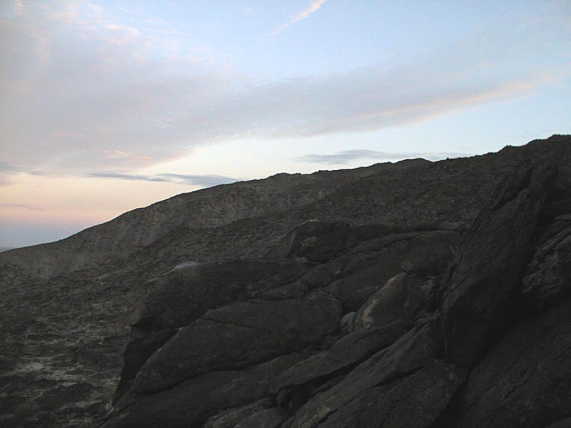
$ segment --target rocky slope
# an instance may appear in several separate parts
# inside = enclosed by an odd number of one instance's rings
[[[305,205],[334,191],[345,184],[375,173],[381,166],[378,165],[354,170],[324,171],[309,175],[293,174],[279,174],[264,180],[257,180],[213,187],[208,189],[182,194],[146,207],[128,212],[111,221],[88,229],[61,241],[13,250],[1,255],[0,264],[11,264],[23,273],[43,278],[104,264],[126,258],[179,228],[204,229],[225,225],[240,219],[261,216],[277,211],[282,211]]]
[[[278,175],[265,180],[230,185],[179,196],[124,216],[57,243],[2,253],[2,342],[0,416],[2,426],[89,426],[96,417],[104,428],[143,427],[564,427],[571,419],[571,136],[556,136],[521,147],[508,147],[496,154],[437,162],[415,160],[351,170],[302,175]],[[104,404],[113,394],[113,407]]]

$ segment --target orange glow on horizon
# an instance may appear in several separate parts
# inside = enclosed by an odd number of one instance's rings
[[[127,211],[145,206],[180,193],[196,190],[197,186],[166,182],[147,182],[113,179],[78,177],[55,177],[20,174],[12,178],[11,182],[0,187],[0,223],[46,224],[63,225],[94,225],[110,220]]]

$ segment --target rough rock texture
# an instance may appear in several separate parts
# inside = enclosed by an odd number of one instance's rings
[[[461,401],[458,426],[463,427],[512,426],[525,427],[546,426],[569,415],[571,407],[571,312],[571,302],[567,301],[550,309],[545,313],[524,322],[517,326],[498,343],[476,367],[471,374]]]
[[[571,419],[571,137],[556,136],[521,147],[508,147],[496,154],[437,162],[414,160],[353,170],[292,176],[280,175],[266,180],[228,185],[180,196],[131,213],[58,243],[2,253],[2,344],[0,406],[1,426],[89,426],[95,417],[102,428],[147,427],[253,428],[258,427],[444,427],[565,427]]]

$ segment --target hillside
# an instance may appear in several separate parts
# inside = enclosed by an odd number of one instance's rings
[[[434,162],[417,159],[350,170],[274,176],[267,179],[226,185],[181,195],[126,214],[58,242],[0,253],[0,285],[3,291],[0,378],[6,387],[0,392],[0,423],[4,426],[90,426],[95,418],[109,428],[169,426],[191,427],[546,427],[571,417],[571,318],[571,136],[556,136],[492,154]]]
[[[309,175],[293,174],[279,174],[264,180],[257,180],[220,186],[179,195],[143,208],[130,211],[109,222],[89,228],[66,239],[56,242],[12,250],[1,256],[0,264],[12,264],[31,276],[45,278],[126,258],[180,227],[199,229],[218,227],[240,219],[266,215],[271,212],[288,210],[308,203],[323,197],[347,183],[374,173],[380,166],[375,166],[356,170],[326,171]]]

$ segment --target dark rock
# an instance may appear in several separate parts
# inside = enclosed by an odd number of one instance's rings
[[[287,414],[282,410],[278,408],[271,408],[267,409],[261,410],[246,418],[241,422],[234,427],[236,428],[278,428],[287,416]]]
[[[210,309],[255,296],[268,290],[294,281],[303,275],[308,269],[302,264],[295,261],[266,261],[248,260],[214,263],[206,263],[186,262],[166,275],[154,281],[152,289],[134,324],[135,328],[150,331],[158,331],[170,328],[178,328],[191,322]]]
[[[209,311],[196,321],[181,329],[144,364],[137,375],[134,385],[134,390],[140,392],[149,392],[161,390],[194,376],[210,371],[234,369],[250,365],[282,354],[300,350],[309,345],[318,344],[329,334],[337,330],[340,317],[340,304],[335,298],[323,293],[317,293],[303,300],[269,301],[252,301],[234,304]]]
[[[283,371],[304,357],[300,354],[292,354],[279,357],[275,359],[241,371],[219,371],[206,374],[181,383],[169,389],[151,395],[137,395],[123,398],[116,410],[116,414],[104,424],[102,428],[153,428],[159,426],[174,428],[202,427],[209,417],[218,413],[222,410],[246,405],[257,401],[268,395],[271,381]]]
[[[309,426],[317,426],[327,419],[332,414],[340,411],[360,396],[368,391],[406,376],[429,364],[438,353],[440,347],[435,341],[433,327],[429,324],[414,329],[403,336],[391,346],[376,353],[355,368],[338,383],[327,390],[318,394],[312,398],[296,412],[291,428],[299,428]]]
[[[391,428],[413,428],[432,427],[434,422],[440,414],[444,410],[463,380],[463,374],[453,367],[438,360],[434,360],[404,376],[364,391],[358,395],[354,399],[324,420],[319,426],[325,428],[340,428],[351,427],[372,428],[376,427]]]
[[[571,428],[571,417],[556,422],[544,428]]]
[[[323,222],[315,220],[310,220],[297,227],[284,238],[284,250],[279,249],[275,250],[275,255],[280,255],[291,258],[304,258],[312,262],[324,263],[338,255],[345,249],[349,235],[350,225],[346,223],[338,222]]]
[[[571,294],[571,218],[567,221],[559,221],[565,225],[557,224],[552,228],[558,231],[552,235],[548,232],[548,238],[539,245],[527,269],[527,273],[523,280],[522,293],[528,305],[534,308],[542,309],[567,297]]]
[[[365,304],[360,308],[355,317],[354,324],[355,328],[361,328],[382,327],[397,322],[412,324],[415,318],[423,309],[429,305],[431,296],[434,292],[436,287],[433,281],[423,279],[411,274],[401,273],[390,279],[378,291],[371,295]]]
[[[356,312],[349,312],[342,317],[340,324],[340,328],[342,333],[344,334],[348,334],[352,332],[354,330],[355,326],[355,322]]]
[[[294,261],[269,262],[257,261],[232,261],[221,263],[185,263],[162,277],[153,281],[153,288],[136,317],[131,334],[131,340],[127,346],[124,356],[124,365],[116,398],[129,388],[133,379],[146,360],[181,328],[189,324],[210,309],[229,303],[242,300],[294,281],[307,270],[303,265]]]
[[[468,234],[460,250],[458,263],[454,268],[444,294],[443,309],[443,322],[446,351],[450,361],[469,368],[483,353],[494,337],[502,333],[515,308],[511,301],[529,257],[532,242],[547,188],[556,173],[550,165],[530,165],[528,161],[518,165],[509,176],[503,178],[489,204],[485,207]]]
[[[390,345],[407,330],[402,323],[397,322],[381,328],[361,329],[343,337],[328,350],[314,355],[308,359],[304,360],[282,373],[275,383],[273,390],[278,392],[284,389],[290,390],[311,383],[323,383],[330,377],[336,373],[353,367],[367,358],[373,353]]]
[[[241,421],[261,411],[272,407],[272,401],[267,398],[255,402],[251,404],[237,408],[229,409],[209,418],[204,425],[204,428],[234,428]]]
[[[360,328],[382,327],[394,322],[405,321],[404,310],[405,301],[408,297],[406,279],[408,275],[401,273],[390,279],[375,292],[359,310],[355,318],[355,327]]]
[[[555,421],[569,416],[571,405],[571,319],[571,302],[568,301],[538,318],[522,322],[493,348],[471,374],[462,396],[458,420],[453,423],[453,427],[499,427],[512,428],[544,427]]]
[[[126,347],[123,356],[123,367],[120,382],[114,395],[114,401],[120,398],[132,385],[133,380],[143,365],[151,355],[172,337],[176,333],[177,329],[167,329],[149,332],[141,335],[137,338],[137,329],[133,328],[130,341]]]
[[[458,240],[458,235],[453,232],[430,231],[422,232],[392,234],[379,238],[368,240],[357,246],[346,255],[340,257],[336,263],[341,266],[338,274],[340,278],[331,284],[330,289],[342,302],[346,311],[356,311],[371,295],[391,278],[404,270],[426,276],[437,275],[450,261],[452,249]]]

